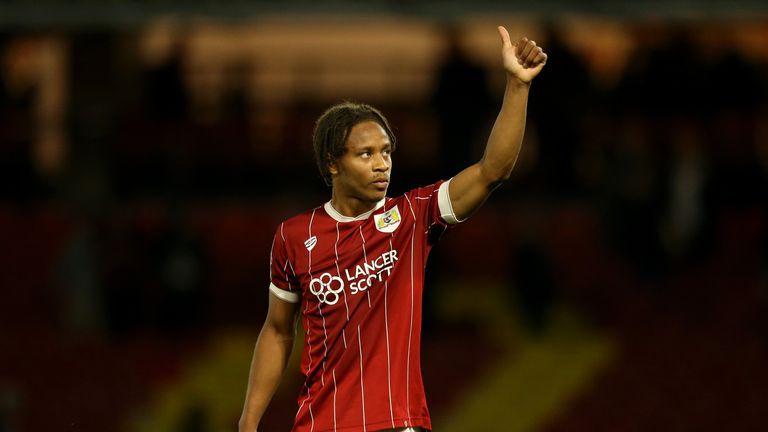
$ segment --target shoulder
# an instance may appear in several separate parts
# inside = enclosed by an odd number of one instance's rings
[[[446,182],[442,180],[432,184],[415,188],[408,191],[387,201],[387,208],[398,206],[401,211],[414,216],[424,213],[425,209],[429,209],[430,205],[438,195],[440,186]]]
[[[438,181],[438,182],[428,185],[415,188],[408,191],[396,199],[403,202],[404,205],[410,208],[418,207],[422,207],[434,201],[434,199],[438,197],[441,186],[448,183],[443,180]]]
[[[428,198],[437,194],[442,184],[446,183],[446,180],[441,180],[437,182],[426,186],[423,186],[412,189],[404,194],[403,196],[408,199],[421,198]]]
[[[433,184],[413,189],[407,192],[403,195],[405,204],[414,214],[420,214],[425,215],[431,218],[438,218],[438,217],[449,224],[455,224],[461,221],[455,217],[449,190],[449,185],[451,180],[441,180]]]
[[[293,216],[283,221],[277,226],[276,235],[285,241],[288,242],[293,239],[301,239],[305,238],[309,228],[316,220],[319,217],[325,214],[321,206],[318,206]]]

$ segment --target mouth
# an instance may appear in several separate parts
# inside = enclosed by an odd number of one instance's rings
[[[379,179],[375,180],[372,182],[375,187],[380,188],[385,188],[387,187],[389,182],[388,179],[382,178],[383,179]]]

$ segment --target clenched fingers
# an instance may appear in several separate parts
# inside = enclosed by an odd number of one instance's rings
[[[543,52],[542,48],[537,46],[535,41],[526,38],[522,38],[515,44],[516,48],[516,55],[519,63],[525,68],[535,67],[540,64],[545,62],[547,58],[546,54]]]

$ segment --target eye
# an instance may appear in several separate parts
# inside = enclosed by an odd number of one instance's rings
[[[363,158],[367,158],[371,156],[371,152],[369,151],[364,151],[358,154]]]

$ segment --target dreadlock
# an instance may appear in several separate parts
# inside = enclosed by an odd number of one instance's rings
[[[381,112],[375,108],[366,104],[350,102],[343,102],[329,108],[320,116],[316,122],[313,134],[313,144],[316,161],[320,174],[329,187],[332,183],[332,177],[329,171],[329,164],[338,160],[346,151],[346,141],[350,131],[355,125],[367,121],[373,121],[379,124],[385,131],[390,141],[393,152],[396,145],[396,140],[387,120]]]

